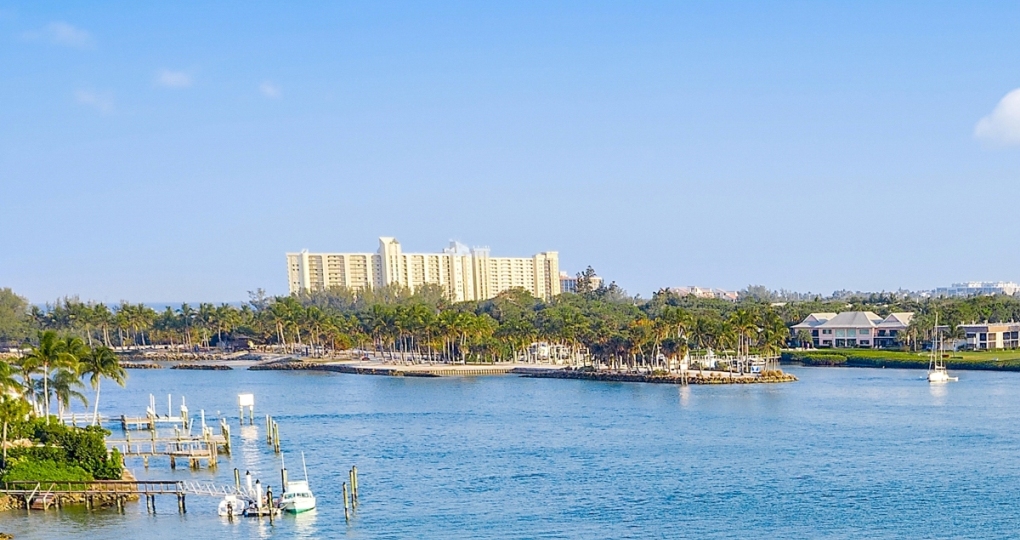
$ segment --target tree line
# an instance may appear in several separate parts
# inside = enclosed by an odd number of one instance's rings
[[[791,336],[788,328],[813,312],[872,311],[883,316],[893,312],[915,312],[911,327],[901,335],[901,346],[912,347],[929,338],[936,314],[952,335],[965,322],[1020,320],[1020,299],[1006,296],[989,296],[960,299],[916,299],[891,293],[787,302],[761,301],[762,294],[743,294],[737,302],[680,295],[665,288],[648,299],[629,296],[614,284],[594,288],[582,273],[577,293],[565,293],[545,302],[520,289],[506,291],[491,300],[451,303],[442,287],[425,286],[413,291],[396,286],[365,290],[336,289],[292,296],[268,296],[261,290],[250,293],[249,301],[239,305],[189,304],[159,308],[125,302],[112,306],[68,297],[45,306],[31,306],[8,289],[0,290],[0,343],[40,345],[38,331],[52,330],[65,337],[77,337],[89,349],[157,345],[188,349],[221,345],[236,338],[279,350],[325,354],[352,349],[371,349],[389,358],[410,361],[512,361],[528,354],[531,344],[541,342],[612,365],[655,365],[684,356],[688,351],[710,349],[773,354],[783,347],[805,343],[805,336]]]

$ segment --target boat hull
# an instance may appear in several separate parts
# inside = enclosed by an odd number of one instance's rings
[[[314,498],[306,499],[285,502],[281,507],[282,510],[289,513],[296,514],[306,512],[315,509],[316,504]]]

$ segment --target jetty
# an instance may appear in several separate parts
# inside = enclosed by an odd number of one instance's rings
[[[46,510],[70,504],[84,504],[89,509],[105,506],[115,506],[123,513],[126,501],[137,500],[142,496],[146,497],[147,510],[156,513],[156,496],[175,496],[179,513],[186,513],[186,499],[187,495],[222,497],[228,494],[237,493],[236,489],[201,483],[172,480],[96,480],[85,482],[22,481],[0,482],[0,494],[6,495],[18,501],[28,510]]]
[[[190,435],[178,432],[174,437],[158,437],[154,430],[149,438],[132,439],[128,436],[123,439],[106,439],[107,449],[115,448],[125,457],[141,457],[147,469],[151,457],[168,457],[172,469],[176,469],[178,460],[186,460],[192,469],[199,469],[203,460],[209,468],[216,468],[219,452],[230,453],[229,427],[224,424],[220,435],[213,434],[212,429],[207,427],[201,435]]]
[[[549,378],[677,384],[746,384],[792,382],[798,380],[795,376],[776,370],[762,369],[765,360],[750,356],[739,363],[727,357],[719,357],[718,361],[730,361],[737,371],[727,371],[715,369],[686,369],[670,371],[649,371],[594,369],[590,367],[575,367],[553,364],[515,363],[471,364],[396,364],[349,361],[342,362],[328,361],[274,361],[251,366],[249,370],[298,370],[321,371],[354,374],[411,377],[429,377],[515,375],[532,378]]]
[[[348,361],[344,362],[288,361],[269,362],[253,365],[247,369],[255,371],[266,370],[279,370],[283,371],[296,370],[324,371],[351,374],[414,377],[484,376],[489,375],[502,375],[519,373],[523,370],[551,370],[566,369],[561,365],[546,365],[511,363],[477,364],[460,364],[446,363],[424,364],[407,364]]]
[[[687,371],[682,373],[666,372],[635,372],[600,370],[555,370],[537,371],[521,374],[525,377],[538,378],[550,378],[588,380],[616,382],[635,382],[686,385],[753,384],[794,382],[798,380],[796,376],[778,371],[771,371],[760,373],[739,373],[716,371]]]

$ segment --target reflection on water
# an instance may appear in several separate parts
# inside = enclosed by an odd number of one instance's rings
[[[188,496],[188,515],[178,515],[173,497],[159,498],[157,515],[147,514],[144,502],[130,504],[123,515],[107,510],[89,513],[81,509],[0,515],[0,529],[22,539],[101,538],[119,540],[370,537],[374,538],[690,538],[782,537],[787,538],[1010,538],[1020,527],[1020,513],[1013,491],[1020,482],[1020,429],[1020,374],[971,372],[963,382],[929,386],[920,371],[881,369],[794,368],[801,382],[779,385],[677,386],[495,377],[421,379],[292,372],[150,370],[132,372],[128,388],[104,392],[104,408],[111,416],[134,410],[152,394],[185,394],[194,409],[233,411],[239,391],[254,391],[261,410],[277,418],[292,477],[302,477],[298,456],[305,451],[310,483],[320,505],[315,513],[228,522],[216,516],[217,498]],[[199,480],[231,487],[235,466],[279,490],[281,459],[264,440],[264,425],[240,427],[233,416],[233,455],[221,457],[217,470],[170,470],[165,460],[153,460],[146,471],[136,459],[127,462],[139,478]],[[360,503],[349,524],[344,520],[341,487],[352,465],[359,466]]]
[[[317,518],[317,510],[313,510],[298,514],[293,516],[294,532],[296,538],[312,538],[316,536],[316,530],[315,526]]]
[[[936,400],[932,401],[934,405],[941,406],[945,404],[945,398],[949,392],[948,384],[932,384],[925,381],[925,384],[928,384],[930,394]]]

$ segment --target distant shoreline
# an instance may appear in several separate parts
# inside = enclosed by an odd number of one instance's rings
[[[798,365],[814,367],[896,368],[926,370],[930,366],[927,353],[896,351],[824,349],[805,351],[784,351],[781,355],[781,365]],[[995,371],[1020,372],[1020,351],[1003,350],[995,351],[944,353],[947,370]]]

